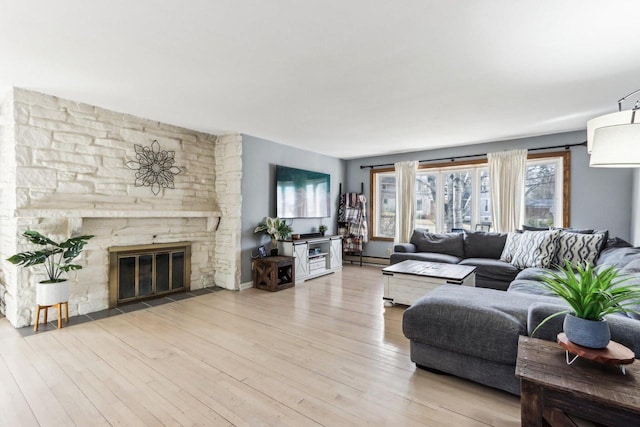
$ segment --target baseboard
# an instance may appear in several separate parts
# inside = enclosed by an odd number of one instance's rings
[[[390,265],[390,261],[389,258],[378,257],[366,256],[362,256],[362,262],[367,264],[382,265]],[[343,263],[347,262],[354,263],[360,263],[360,257],[352,255],[343,255]]]
[[[248,281],[250,282],[245,282],[240,284],[239,289],[241,291],[249,289],[253,287],[253,281]]]

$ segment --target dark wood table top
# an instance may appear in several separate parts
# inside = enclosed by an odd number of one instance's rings
[[[463,280],[477,269],[475,266],[441,263],[425,261],[411,260],[406,260],[399,263],[384,268],[382,272],[414,275],[453,280]]]
[[[626,409],[637,413],[640,412],[640,363],[626,365],[626,375],[616,366],[598,363],[584,359],[579,359],[571,365],[566,364],[565,350],[556,343],[523,336],[520,335],[516,368],[516,375],[523,380],[538,384],[546,388],[562,391],[584,400]]]

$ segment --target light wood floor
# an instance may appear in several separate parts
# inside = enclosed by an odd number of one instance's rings
[[[345,266],[343,273],[330,275],[275,293],[251,289],[243,292],[221,291],[152,308],[38,334],[24,338],[4,319],[0,320],[0,426],[200,425],[341,426],[361,425],[430,426],[519,425],[519,400],[514,396],[453,377],[433,374],[416,368],[408,358],[408,342],[401,333],[402,307],[384,308],[382,304],[382,282],[380,268]]]

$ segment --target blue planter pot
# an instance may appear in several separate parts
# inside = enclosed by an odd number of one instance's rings
[[[608,323],[605,320],[599,321],[588,320],[576,317],[572,314],[566,314],[564,321],[563,328],[566,335],[569,340],[574,343],[581,346],[596,349],[605,348],[608,344],[610,340],[610,331]]]

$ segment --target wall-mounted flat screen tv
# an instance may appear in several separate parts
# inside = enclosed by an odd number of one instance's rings
[[[330,217],[330,175],[328,174],[276,165],[276,194],[277,216],[281,218],[307,218]]]

